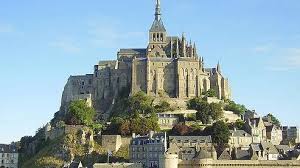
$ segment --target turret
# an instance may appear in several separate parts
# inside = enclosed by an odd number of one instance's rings
[[[182,47],[182,52],[181,57],[186,57],[186,42],[185,35],[183,32],[182,37],[182,44],[181,49]]]

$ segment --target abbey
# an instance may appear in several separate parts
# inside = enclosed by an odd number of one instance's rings
[[[99,112],[104,113],[108,111],[121,90],[126,88],[130,89],[131,94],[142,91],[149,95],[156,97],[164,97],[180,99],[199,97],[202,93],[211,89],[215,90],[219,99],[230,99],[231,93],[228,81],[222,74],[219,62],[215,68],[204,68],[204,59],[197,53],[196,44],[188,41],[183,33],[181,37],[173,36],[169,36],[161,18],[161,9],[160,0],[156,0],[155,18],[149,32],[149,40],[147,48],[140,48],[120,49],[117,54],[117,59],[110,61],[100,61],[94,68],[94,73],[81,76],[71,76],[65,86],[62,98],[62,109],[63,105],[75,99],[80,99],[84,98],[90,101],[91,105]]]

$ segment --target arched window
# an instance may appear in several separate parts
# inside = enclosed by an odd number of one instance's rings
[[[156,36],[154,32],[153,34],[153,41],[157,40],[156,39]]]
[[[163,37],[164,39],[163,34],[164,33],[161,33],[160,36],[161,41],[163,41]]]

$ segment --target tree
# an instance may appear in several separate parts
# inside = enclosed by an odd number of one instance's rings
[[[188,108],[191,109],[197,110],[196,116],[197,120],[199,120],[204,124],[208,124],[210,120],[211,119],[216,120],[220,119],[223,115],[223,112],[221,104],[213,103],[209,104],[209,103],[199,98],[194,98],[190,100],[189,101],[187,104]]]
[[[281,125],[280,121],[272,114],[270,113],[268,114],[263,118],[270,118],[271,122],[276,126],[280,127]]]
[[[202,94],[206,97],[216,97],[217,95],[216,91],[212,89],[210,89]]]
[[[154,107],[157,113],[158,112],[172,111],[171,105],[166,101],[161,101],[159,104]]]
[[[131,121],[127,120],[125,121],[121,124],[121,125],[119,129],[120,134],[124,136],[132,134],[131,133],[130,126],[130,122]]]
[[[137,93],[136,94],[129,98],[129,103],[130,111],[133,113],[131,114],[138,112],[136,113],[143,114],[148,114],[154,111],[155,110],[153,106],[152,105],[153,99],[149,96],[148,96],[143,92],[141,91]]]
[[[171,133],[173,135],[177,135],[182,136],[190,134],[192,131],[192,130],[189,126],[182,124],[177,124],[172,128]]]
[[[227,125],[224,121],[218,121],[214,123],[211,128],[211,133],[213,142],[219,145],[222,145],[227,144],[229,139],[230,133],[229,129]]]
[[[217,103],[211,103],[210,106],[210,112],[212,113],[210,113],[213,120],[217,120],[221,118],[223,116],[223,112],[221,104]]]
[[[82,125],[89,126],[93,125],[94,121],[93,120],[96,113],[95,110],[87,105],[86,101],[82,100],[75,100],[77,101],[72,101],[69,107],[69,116],[66,122],[66,123],[78,125]]]
[[[235,113],[236,114],[240,115],[244,114],[247,110],[247,109],[244,105],[238,104],[237,104],[233,101],[227,101],[229,102],[225,105],[224,110],[231,111]]]

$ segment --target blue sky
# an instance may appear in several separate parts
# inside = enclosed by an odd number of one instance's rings
[[[69,75],[92,73],[94,64],[100,60],[115,59],[117,50],[121,48],[132,47],[141,48],[147,45],[147,34],[154,17],[154,0],[130,0],[126,1],[114,0],[107,1],[91,0],[87,1],[75,0],[53,0],[49,1],[31,0],[23,1],[12,0],[0,2],[0,71],[1,79],[0,86],[1,90],[0,103],[0,143],[7,143],[18,140],[25,135],[33,135],[36,129],[47,123],[59,108],[62,91]],[[179,35],[183,32],[197,44],[198,51],[205,59],[205,65],[208,67],[215,66],[220,60],[223,73],[229,77],[234,100],[245,105],[263,115],[271,112],[279,118],[283,124],[300,125],[299,109],[300,99],[299,89],[300,83],[300,24],[299,20],[300,12],[300,1],[296,0],[242,0],[162,0],[163,20],[169,35]]]

